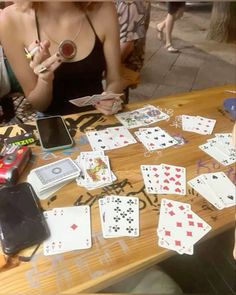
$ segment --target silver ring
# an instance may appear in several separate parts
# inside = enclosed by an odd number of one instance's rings
[[[48,70],[47,67],[41,64],[40,64],[36,66],[34,70],[34,73],[38,75],[39,74],[46,72]]]
[[[115,111],[120,107],[121,103],[120,101],[114,101],[112,105],[112,112]]]

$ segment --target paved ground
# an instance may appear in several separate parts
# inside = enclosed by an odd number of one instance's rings
[[[212,41],[206,40],[207,31],[209,26],[211,13],[211,4],[203,4],[199,6],[188,6],[182,19],[178,20],[175,25],[173,33],[174,40],[173,42],[175,47],[179,48],[181,52],[177,54],[167,52],[162,42],[158,40],[155,26],[166,16],[166,11],[164,6],[158,6],[153,0],[150,25],[147,34],[146,52],[145,63],[141,73],[141,84],[135,89],[130,91],[130,102],[155,97],[169,96],[173,94],[222,85],[230,83],[236,83],[236,72],[235,68],[236,62],[236,44],[220,44]]]

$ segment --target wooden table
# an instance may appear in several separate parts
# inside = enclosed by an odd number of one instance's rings
[[[30,262],[21,262],[18,266],[6,269],[0,272],[0,294],[75,294],[79,292],[94,292],[126,277],[131,274],[157,263],[177,253],[158,247],[156,231],[161,198],[165,197],[190,203],[193,210],[212,226],[212,230],[205,238],[214,236],[233,226],[235,209],[233,207],[221,210],[216,209],[189,187],[187,187],[187,196],[169,195],[149,195],[145,193],[143,180],[140,171],[140,164],[157,164],[164,163],[186,167],[188,180],[200,174],[217,171],[225,171],[231,180],[235,180],[236,173],[234,165],[224,167],[197,147],[215,135],[206,136],[183,131],[175,126],[175,117],[182,114],[205,116],[217,120],[214,132],[231,132],[234,124],[222,107],[225,98],[235,96],[224,91],[227,89],[235,91],[236,85],[226,86],[161,98],[126,105],[125,111],[136,109],[148,103],[159,107],[172,115],[169,121],[162,121],[152,125],[159,126],[173,135],[180,135],[186,140],[186,144],[176,147],[171,147],[159,152],[147,153],[141,143],[136,144],[106,152],[110,159],[112,169],[118,179],[112,186],[91,191],[78,187],[75,181],[65,186],[52,197],[42,202],[43,209],[47,210],[57,207],[87,204],[91,205],[92,221],[92,248],[87,250],[69,252],[64,254],[44,257],[41,246]],[[140,197],[140,238],[124,238],[106,239],[102,238],[97,199],[110,194],[127,195],[128,193]],[[114,116],[104,117],[94,111],[71,116],[67,120],[74,133],[76,144],[73,149],[48,153],[43,153],[38,145],[32,147],[34,157],[21,179],[23,181],[32,168],[69,156],[74,159],[83,151],[92,150],[86,142],[85,129],[98,128],[119,123]],[[9,133],[14,134],[16,129],[7,128],[0,129],[0,134]],[[27,130],[31,129],[30,125],[21,127]],[[136,130],[132,129],[132,133]]]

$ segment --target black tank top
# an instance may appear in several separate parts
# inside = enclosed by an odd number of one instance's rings
[[[64,115],[93,109],[93,107],[77,107],[69,102],[69,100],[84,96],[102,93],[103,91],[102,82],[103,74],[106,69],[106,63],[103,49],[103,45],[96,32],[87,14],[86,17],[95,35],[95,42],[92,50],[87,57],[82,60],[71,62],[64,62],[58,67],[54,73],[53,90],[53,97],[52,102],[48,109],[44,112],[51,115]],[[38,40],[41,41],[40,36],[39,23],[35,12],[36,27],[37,29]]]

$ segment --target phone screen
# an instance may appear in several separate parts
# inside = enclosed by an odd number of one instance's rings
[[[20,250],[38,243],[48,237],[48,228],[38,203],[38,201],[34,191],[30,184],[26,183],[21,183],[14,186],[2,188],[0,191],[0,231],[3,251],[7,254],[12,254],[17,252]]]
[[[38,119],[36,121],[37,126],[40,137],[41,144],[44,149],[51,149],[63,147],[68,147],[72,146],[73,142],[73,141],[65,124],[63,120],[60,116],[52,116],[54,117],[49,117]]]

